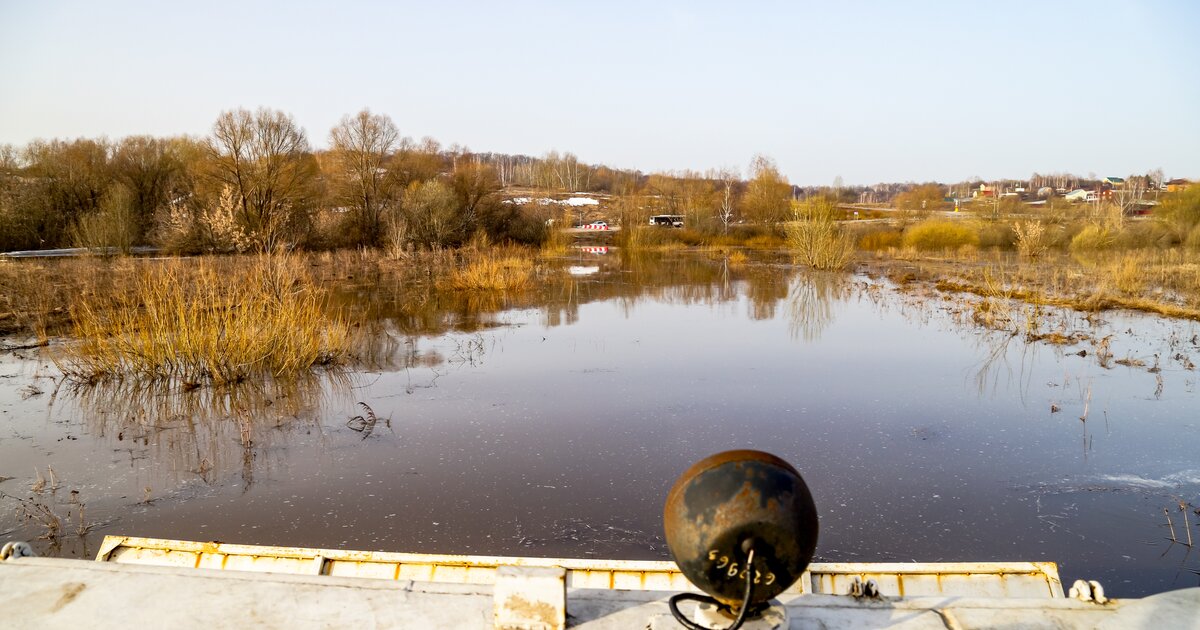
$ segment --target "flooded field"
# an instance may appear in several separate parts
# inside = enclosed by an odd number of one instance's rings
[[[1066,584],[1077,578],[1098,579],[1110,595],[1133,596],[1200,584],[1200,552],[1183,543],[1200,540],[1200,417],[1194,363],[1200,360],[1200,326],[1193,322],[1111,312],[1095,318],[1069,311],[1014,309],[1013,327],[981,317],[977,299],[891,284],[865,275],[817,275],[776,259],[734,264],[721,255],[682,253],[630,258],[608,250],[554,260],[553,279],[517,297],[443,292],[348,275],[338,280],[337,299],[362,310],[370,322],[369,366],[315,374],[308,380],[217,389],[121,382],[79,387],[62,381],[45,348],[0,353],[0,535],[32,541],[57,528],[57,541],[38,540],[41,552],[91,556],[104,534],[387,551],[664,559],[660,509],[670,484],[693,460],[729,448],[763,448],[792,462],[807,479],[820,513],[820,561],[1056,561]]]

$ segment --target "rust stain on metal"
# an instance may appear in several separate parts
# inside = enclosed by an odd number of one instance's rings
[[[518,595],[512,595],[501,606],[510,613],[509,618],[521,619],[523,622],[530,622],[543,625],[547,629],[559,627],[556,608],[547,602],[532,602]],[[502,624],[496,627],[524,630],[529,627],[524,623],[518,625]]]
[[[77,582],[67,583],[62,585],[62,593],[56,602],[52,606],[50,610],[51,613],[57,612],[69,604],[77,598],[80,593],[86,589],[86,584]]]

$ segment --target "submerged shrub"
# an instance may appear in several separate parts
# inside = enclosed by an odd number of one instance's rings
[[[825,270],[836,270],[844,268],[853,258],[855,244],[852,237],[844,233],[836,220],[838,210],[835,202],[822,198],[814,198],[797,205],[795,211],[796,220],[786,225],[786,235],[789,248],[793,250],[799,261],[813,268]]]
[[[533,264],[530,259],[513,256],[484,255],[470,261],[465,266],[452,270],[443,285],[453,289],[464,290],[511,291],[524,289],[532,282]]]
[[[931,220],[914,225],[905,232],[903,242],[905,246],[921,250],[941,250],[961,247],[966,245],[975,246],[979,245],[979,235],[968,226],[954,221],[936,220]]]
[[[351,344],[350,326],[342,316],[329,312],[325,292],[308,277],[303,261],[294,257],[264,255],[232,267],[206,259],[173,261],[146,268],[127,293],[112,295],[84,292],[71,307],[75,339],[54,359],[66,376],[80,382],[129,376],[157,379],[178,379],[184,382],[221,384],[241,381],[256,375],[294,376],[318,365],[334,363],[349,355]]]

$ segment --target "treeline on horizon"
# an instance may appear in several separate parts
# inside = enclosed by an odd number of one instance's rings
[[[912,202],[961,191],[936,184],[884,184],[868,187],[800,187],[791,185],[769,158],[756,155],[744,180],[734,169],[652,174],[583,163],[570,153],[536,157],[470,151],[456,146],[445,148],[430,138],[417,142],[403,136],[390,117],[365,110],[344,117],[328,134],[328,149],[314,150],[304,130],[287,114],[277,109],[222,111],[206,138],[131,136],[119,140],[89,139],[35,141],[22,148],[0,146],[0,251],[70,247],[109,247],[125,250],[138,245],[152,245],[177,253],[268,251],[280,248],[329,249],[351,247],[424,248],[454,247],[482,234],[491,241],[537,244],[547,239],[550,220],[571,220],[556,204],[509,204],[500,192],[513,186],[547,192],[587,192],[613,195],[605,210],[621,224],[640,225],[653,214],[684,215],[689,226],[702,231],[726,232],[740,223],[773,225],[792,217],[792,199],[820,194],[847,202]],[[1045,180],[1074,184],[1081,178],[1048,175]],[[978,182],[958,184],[963,192]]]

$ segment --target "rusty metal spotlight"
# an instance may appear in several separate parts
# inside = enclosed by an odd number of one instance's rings
[[[669,604],[677,619],[687,628],[706,628],[685,618],[678,610],[678,601],[691,600],[715,604],[726,616],[735,618],[730,630],[741,626],[743,620],[765,607],[765,603],[791,586],[803,573],[814,555],[819,525],[814,501],[802,477],[789,463],[773,455],[756,450],[734,450],[711,455],[694,464],[678,478],[667,497],[664,509],[664,529],[668,547],[682,574],[712,598],[687,593],[674,596]]]

